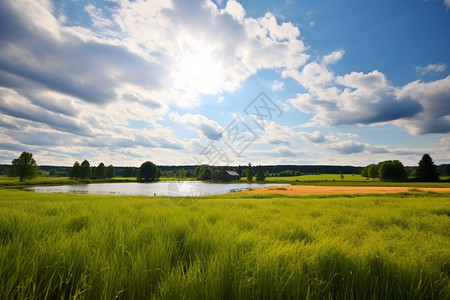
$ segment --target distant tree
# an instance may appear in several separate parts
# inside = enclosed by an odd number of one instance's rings
[[[238,165],[236,172],[239,174],[239,177],[242,177],[243,173],[243,170],[241,165]]]
[[[212,180],[214,175],[213,169],[208,165],[200,165],[202,166],[197,166],[194,171],[194,174],[198,180]]]
[[[85,179],[90,178],[92,174],[91,172],[90,163],[86,160],[85,160],[81,163],[80,168],[80,175],[81,179]]]
[[[251,167],[252,167],[250,162],[248,165],[247,171],[246,169],[246,176],[248,181],[252,181],[253,179],[253,173]]]
[[[362,170],[361,175],[363,177],[367,177],[368,179],[369,175],[368,172],[369,166],[367,166]]]
[[[419,181],[425,181],[427,182],[438,181],[439,179],[437,172],[437,168],[429,154],[424,154],[422,158],[419,162],[419,166],[416,170],[416,179]]]
[[[257,169],[255,176],[256,181],[257,181],[261,182],[265,180],[266,176],[264,171],[263,170],[261,166],[260,165]]]
[[[378,173],[381,181],[403,181],[407,179],[407,174],[404,166],[400,161],[396,160],[392,161],[385,161],[381,163]]]
[[[96,177],[96,171],[97,167],[94,166],[89,169],[91,169],[91,173],[90,178],[95,179]]]
[[[341,173],[340,176],[340,177],[343,182],[344,178],[344,174]]]
[[[175,177],[180,178],[186,178],[186,173],[187,173],[185,169],[183,167],[182,169],[178,169],[177,172],[177,176]]]
[[[405,172],[406,170],[407,177],[412,176],[413,172],[413,170],[409,167],[405,167]]]
[[[374,164],[372,164],[368,166],[368,173],[369,177],[373,179],[373,180],[378,177],[378,166]]]
[[[204,164],[204,165],[197,166],[194,170],[194,177],[198,179],[199,180],[212,180],[213,178],[214,173],[212,168],[208,165]]]
[[[450,176],[450,164],[444,164],[440,165],[437,169],[440,176]]]
[[[159,178],[158,175],[159,171],[158,173],[159,168],[152,162],[150,161],[146,161],[139,168],[137,180],[140,181],[146,182],[155,181]]]
[[[106,167],[105,177],[110,179],[114,177],[115,177],[115,167],[112,165],[108,165],[110,166]]]
[[[96,167],[95,172],[95,177],[99,179],[104,179],[106,174],[106,168],[103,162],[102,162]]]
[[[123,172],[123,176],[126,177],[133,177],[133,168],[131,167],[125,167]]]
[[[70,170],[69,173],[69,177],[75,179],[76,181],[80,177],[81,173],[80,165],[78,161],[76,161],[73,166]]]
[[[34,159],[32,154],[27,152],[23,152],[18,158],[12,160],[12,168],[7,171],[7,175],[10,177],[19,177],[20,182],[21,182],[27,179],[31,179],[37,176],[38,168],[35,160]]]

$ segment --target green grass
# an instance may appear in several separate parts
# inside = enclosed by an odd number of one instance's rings
[[[191,198],[176,199],[165,197],[129,197],[62,194],[45,194],[3,189],[0,198],[0,299],[114,299],[178,298],[195,299],[325,299],[450,299],[450,196],[430,193],[406,193],[394,195],[292,197],[276,195],[247,195],[242,193],[198,198],[193,205]]]
[[[355,181],[359,182],[361,181],[366,183],[367,179],[358,174],[350,175],[352,174],[344,174],[344,180],[341,180],[340,174],[321,174],[319,175],[303,175],[299,176],[277,177],[268,177],[265,179],[269,181],[284,182],[293,182],[298,181],[302,182],[309,181],[350,181],[355,182]]]
[[[74,180],[67,177],[37,177],[31,180],[20,182],[18,178],[13,178],[2,175],[0,175],[0,188],[9,188],[13,189],[22,188],[30,186],[43,185],[67,185],[72,184],[95,183],[102,183],[125,182],[136,182],[136,177],[115,177],[111,179],[102,179]]]
[[[341,179],[339,174],[322,174],[318,175],[308,175],[285,177],[267,177],[264,182],[279,183],[285,183],[303,185],[333,186],[388,186],[411,187],[415,188],[426,187],[450,187],[450,182],[384,182],[377,179],[375,180],[371,179],[367,180],[367,178],[360,175],[344,175],[344,180]],[[246,178],[241,178],[241,181],[246,181]]]

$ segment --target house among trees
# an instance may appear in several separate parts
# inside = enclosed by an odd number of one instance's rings
[[[216,181],[235,181],[239,180],[240,177],[238,173],[234,171],[222,170],[215,178]]]

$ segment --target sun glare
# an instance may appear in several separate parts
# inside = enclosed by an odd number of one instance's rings
[[[188,46],[176,63],[173,73],[174,83],[176,88],[183,90],[187,92],[191,91],[194,93],[209,93],[214,94],[218,92],[223,84],[223,70],[219,61],[212,56],[212,48],[204,43],[196,40],[189,40]]]

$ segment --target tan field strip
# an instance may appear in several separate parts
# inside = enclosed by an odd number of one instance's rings
[[[320,186],[298,185],[293,185],[289,186],[282,186],[258,188],[244,191],[249,194],[275,194],[298,195],[325,194],[366,194],[379,193],[383,194],[386,193],[398,193],[412,191],[422,191],[426,192],[430,191],[440,193],[450,193],[450,188],[426,188],[404,187],[376,187],[372,186],[368,187],[360,186]]]

